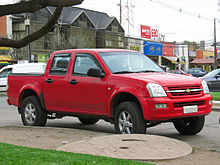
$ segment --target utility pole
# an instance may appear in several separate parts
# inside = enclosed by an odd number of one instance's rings
[[[120,24],[122,24],[122,0],[120,0],[120,5],[119,3],[120,9]]]
[[[25,21],[26,31],[27,35],[30,35],[30,22],[29,13],[26,13],[26,17]],[[31,46],[29,43],[27,46],[27,50],[28,62],[31,63],[32,62],[31,55]]]
[[[128,36],[130,36],[130,10],[129,12],[130,8],[129,5],[129,0],[127,0],[127,16],[128,30]]]
[[[216,42],[216,18],[214,18],[214,45],[213,43],[214,47],[214,69],[217,69],[217,58],[216,45],[217,45]]]

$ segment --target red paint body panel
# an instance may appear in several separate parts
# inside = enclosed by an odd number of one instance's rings
[[[26,90],[33,90],[40,98],[41,92],[43,95],[44,103],[47,110],[48,111],[63,113],[83,114],[90,115],[98,115],[112,117],[113,115],[112,103],[115,97],[116,96],[121,93],[128,93],[134,96],[139,102],[141,106],[144,118],[149,121],[162,121],[179,118],[193,116],[203,116],[209,114],[211,111],[211,106],[209,101],[213,98],[208,94],[203,95],[203,92],[195,96],[172,96],[167,93],[167,97],[155,98],[150,97],[149,93],[146,87],[146,83],[156,83],[161,85],[165,91],[168,91],[170,87],[175,87],[179,88],[182,86],[197,86],[201,88],[201,79],[195,78],[193,77],[167,73],[143,73],[121,74],[112,74],[107,67],[98,54],[98,52],[102,52],[121,51],[125,52],[129,50],[98,49],[82,49],[80,50],[76,49],[74,50],[65,50],[52,53],[47,65],[46,70],[44,75],[38,76],[25,75],[21,76],[17,75],[12,75],[8,77],[9,88],[7,92],[8,94],[8,103],[20,107],[21,105],[22,92]],[[82,53],[91,54],[99,62],[105,73],[105,77],[103,78],[76,76],[72,74],[75,58],[77,53]],[[55,75],[50,75],[49,71],[55,54],[59,53],[71,53],[71,58],[66,75],[59,76]],[[198,112],[195,113],[183,114],[183,107],[174,107],[174,104],[184,103],[184,105],[192,102],[202,102],[202,105],[198,105]],[[163,103],[167,104],[167,109],[155,109],[155,103]],[[53,79],[53,83],[49,84],[44,81],[49,78]],[[68,81],[75,80],[79,83],[72,85]]]

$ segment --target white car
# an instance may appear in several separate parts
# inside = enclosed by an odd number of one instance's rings
[[[26,63],[24,64],[18,64],[10,65],[6,66],[1,69],[0,70],[0,92],[3,92],[7,90],[7,78],[10,73],[34,73],[43,74],[45,70],[46,66],[46,64],[44,63]]]

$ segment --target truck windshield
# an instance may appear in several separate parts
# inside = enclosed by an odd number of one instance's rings
[[[146,56],[140,53],[136,52],[100,52],[102,53],[98,53],[111,72],[111,73],[116,74],[134,73],[149,72],[164,72],[161,68]]]

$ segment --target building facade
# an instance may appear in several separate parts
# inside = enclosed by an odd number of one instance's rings
[[[58,21],[58,22],[51,32],[30,44],[31,52],[32,57],[35,62],[38,59],[39,55],[45,55],[47,59],[53,50],[63,49],[90,48],[120,48],[124,49],[125,47],[124,29],[120,25],[115,17],[110,17],[105,13],[74,7],[65,7],[62,12]],[[30,33],[34,32],[40,29],[48,20],[51,16],[55,10],[52,6],[29,15],[30,25]],[[13,35],[14,39],[20,39],[27,35],[27,26],[25,25],[25,21],[27,16],[24,14],[13,19]],[[25,47],[20,49],[16,49],[14,54],[17,59],[27,59],[30,54],[27,47]]]

